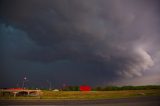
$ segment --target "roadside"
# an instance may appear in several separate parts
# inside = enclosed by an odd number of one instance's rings
[[[79,106],[77,105],[81,105],[85,106],[83,105],[91,106],[89,105],[96,106],[105,106],[107,103],[107,106],[129,106],[127,105],[132,106],[160,106],[160,96],[151,96],[147,97],[141,97],[131,98],[115,99],[109,99],[93,100],[0,100],[0,104],[1,106],[4,105],[59,105],[63,106],[64,105],[68,105],[68,106],[70,105],[75,106],[73,105]]]

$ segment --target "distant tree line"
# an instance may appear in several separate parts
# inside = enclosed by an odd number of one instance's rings
[[[92,91],[111,91],[126,90],[147,90],[160,89],[160,85],[149,85],[145,86],[113,86],[99,87],[101,86],[96,87],[92,87]],[[62,89],[64,91],[80,91],[80,90],[79,86],[68,86]]]
[[[80,91],[80,87],[78,86],[67,86],[63,88],[62,91]]]
[[[93,88],[94,91],[109,91],[122,90],[149,90],[156,89],[160,89],[160,86],[153,85],[150,85],[146,86],[113,86],[99,87]]]

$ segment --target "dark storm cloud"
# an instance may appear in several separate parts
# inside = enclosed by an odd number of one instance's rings
[[[133,78],[136,76],[143,76],[144,73],[156,64],[160,63],[155,63],[154,58],[160,55],[156,52],[159,52],[159,27],[160,23],[159,18],[159,9],[156,0],[86,0],[30,0],[24,1],[20,0],[16,0],[9,3],[9,0],[5,0],[1,3],[3,4],[1,8],[0,16],[4,17],[12,23],[13,22],[20,26],[14,27],[25,32],[28,40],[32,42],[31,46],[24,51],[22,47],[18,49],[14,56],[18,59],[22,60],[26,60],[30,62],[40,62],[44,65],[49,64],[57,64],[58,61],[58,67],[51,67],[51,69],[58,70],[63,74],[64,72],[67,77],[64,77],[60,80],[64,80],[68,79],[68,81],[72,82],[73,78],[70,78],[74,76],[76,80],[82,77],[87,80],[87,83],[100,83],[111,82],[115,80],[123,77],[128,78]],[[18,40],[18,44],[20,44],[21,40]],[[7,30],[10,30],[9,27],[6,27]],[[96,82],[92,81],[96,78]],[[62,62],[67,60],[67,63]],[[5,32],[3,29],[1,33]],[[22,45],[28,45],[27,43]],[[15,46],[19,48],[19,45]],[[61,76],[59,74],[57,77]]]

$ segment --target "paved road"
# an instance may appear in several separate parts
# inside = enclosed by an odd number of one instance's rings
[[[0,100],[0,106],[18,106],[16,105],[23,106],[29,106],[27,105],[34,106],[39,106],[37,105],[46,106],[60,106],[58,105],[63,106],[67,106],[65,105],[70,106],[160,106],[160,97],[139,97],[137,98],[120,99],[114,99],[98,100],[89,100],[77,101],[73,100],[65,101],[61,101],[45,100]]]

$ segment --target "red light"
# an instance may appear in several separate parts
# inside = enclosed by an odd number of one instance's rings
[[[9,88],[6,90],[25,90],[22,88]]]
[[[91,87],[89,86],[80,86],[80,91],[91,91]]]

